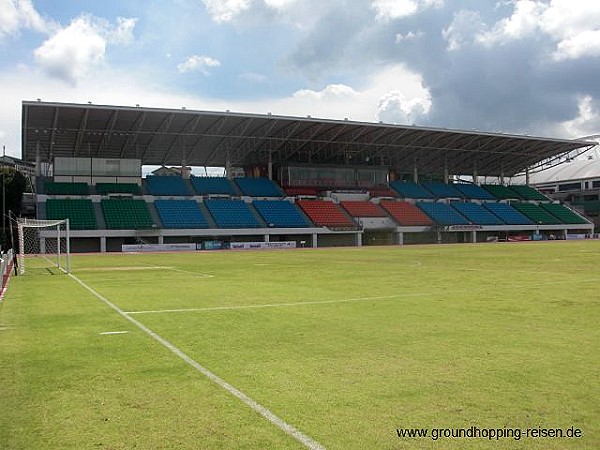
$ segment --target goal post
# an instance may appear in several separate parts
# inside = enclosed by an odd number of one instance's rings
[[[18,218],[16,222],[18,233],[18,265],[20,274],[25,274],[27,266],[39,268],[44,268],[54,267],[65,273],[70,273],[70,236],[69,219],[59,220],[42,220]]]

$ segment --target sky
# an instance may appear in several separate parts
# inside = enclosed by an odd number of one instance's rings
[[[565,138],[579,138],[600,133],[600,1],[585,0],[189,0],[0,0],[0,143],[9,155],[20,157],[21,101],[30,100],[133,106],[272,114],[378,122]]]

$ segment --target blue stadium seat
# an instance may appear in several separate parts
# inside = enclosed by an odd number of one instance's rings
[[[215,222],[219,228],[259,228],[261,225],[252,212],[248,205],[243,200],[221,200],[211,199],[204,202]]]
[[[424,212],[435,222],[439,225],[466,225],[470,222],[449,205],[445,203],[435,202],[417,202],[416,205],[418,207]]]
[[[400,196],[404,198],[421,199],[433,199],[434,197],[430,192],[417,183],[411,182],[394,181],[390,183],[390,187],[396,191]]]
[[[224,195],[235,196],[239,195],[235,188],[230,181],[230,180],[224,177],[200,177],[192,176],[191,179],[192,186],[198,195]]]
[[[464,198],[464,194],[455,188],[452,184],[448,184],[440,182],[424,182],[420,184],[432,193],[435,198]]]
[[[165,228],[179,229],[200,228],[208,228],[209,226],[198,205],[194,200],[156,200],[154,204]]]
[[[312,226],[306,219],[294,204],[287,201],[277,200],[256,200],[252,203],[259,213],[270,227],[290,228],[295,227],[308,227]]]
[[[530,219],[518,211],[513,207],[509,204],[503,203],[483,202],[482,206],[490,211],[497,216],[503,221],[507,224],[512,225],[529,225],[534,223]]]
[[[267,178],[236,178],[235,181],[243,195],[254,197],[282,197],[283,193],[275,183]]]
[[[156,196],[192,196],[185,182],[181,177],[173,176],[148,176],[146,179],[146,186],[149,194]]]
[[[504,222],[487,209],[476,203],[452,202],[451,205],[454,208],[471,222],[480,225],[504,225]]]
[[[457,183],[452,185],[463,194],[465,198],[471,199],[484,200],[494,200],[497,198],[490,193],[490,192],[475,184],[461,183]]]

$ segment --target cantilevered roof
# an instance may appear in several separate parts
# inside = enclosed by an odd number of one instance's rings
[[[343,164],[386,166],[400,173],[412,173],[415,164],[420,173],[443,174],[446,166],[450,174],[471,174],[476,170],[479,175],[495,176],[516,174],[543,161],[547,164],[558,156],[571,152],[583,152],[597,143],[585,140],[569,140],[386,124],[348,121],[225,112],[56,103],[24,101],[22,115],[22,151],[24,161],[35,162],[37,153],[42,161],[50,162],[56,157],[138,158],[146,165],[239,166],[265,163],[270,160],[275,164],[289,164],[302,163],[339,165]]]

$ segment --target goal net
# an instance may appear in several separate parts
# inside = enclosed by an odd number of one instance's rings
[[[24,274],[32,269],[50,270],[54,268],[59,272],[70,273],[70,247],[69,224],[68,219],[62,220],[39,220],[18,218],[17,222],[19,255],[18,260],[19,273]]]

